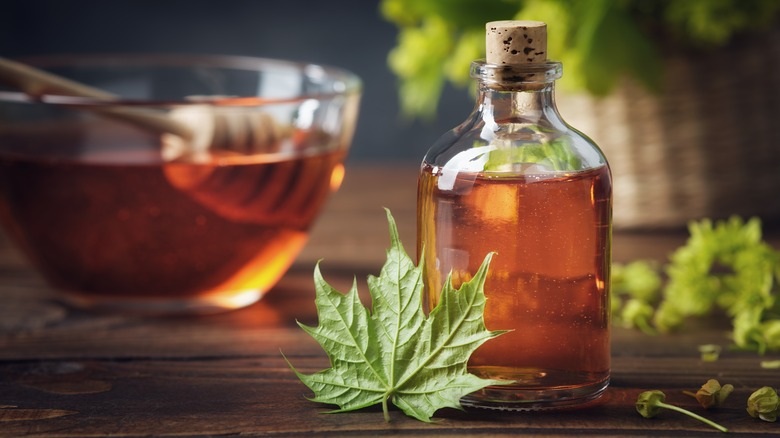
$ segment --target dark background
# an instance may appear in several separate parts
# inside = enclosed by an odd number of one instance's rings
[[[396,79],[387,66],[387,54],[396,43],[397,29],[380,16],[378,0],[338,0],[328,1],[294,0],[0,0],[0,56],[16,58],[32,55],[74,53],[186,53],[269,57],[333,65],[353,71],[364,81],[364,91],[358,126],[349,161],[398,161],[419,162],[430,145],[443,133],[464,120],[474,104],[466,90],[447,90],[440,104],[440,112],[435,121],[424,122],[405,119],[399,112]]]

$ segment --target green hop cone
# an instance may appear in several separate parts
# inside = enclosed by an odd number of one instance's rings
[[[729,384],[721,386],[719,382],[714,379],[710,379],[696,392],[695,397],[704,409],[721,406],[728,396],[733,390],[733,385]]]
[[[665,400],[665,395],[662,391],[656,390],[642,392],[638,398],[635,406],[638,413],[646,418],[651,418],[657,415],[661,410],[661,405]]]
[[[661,390],[644,391],[638,397],[635,406],[638,413],[646,418],[651,418],[657,415],[661,409],[669,409],[683,414],[700,421],[722,432],[729,431],[724,427],[699,415],[679,407],[665,403],[665,395]]]
[[[751,394],[747,403],[747,412],[754,418],[759,418],[765,421],[772,422],[776,421],[780,404],[780,398],[774,388],[768,387],[763,387]]]

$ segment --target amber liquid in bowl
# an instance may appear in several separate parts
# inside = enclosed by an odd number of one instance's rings
[[[0,139],[0,222],[11,239],[16,242],[53,286],[65,292],[65,298],[81,306],[152,312],[207,312],[242,307],[253,302],[276,283],[299,253],[307,238],[309,228],[330,193],[342,181],[344,148],[316,153],[269,156],[215,156],[203,163],[163,162],[158,152],[141,133],[121,135],[119,131],[112,133],[112,149],[92,152],[80,145],[68,144],[68,136],[48,136],[28,144],[6,137]],[[29,152],[53,152],[54,158],[41,158]],[[63,156],[64,151],[79,149],[69,158]],[[295,138],[306,139],[305,132]]]

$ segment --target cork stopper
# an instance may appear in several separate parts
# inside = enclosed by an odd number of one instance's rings
[[[547,44],[546,23],[537,21],[509,20],[488,22],[486,26],[486,60],[487,64],[503,65],[541,64],[547,61]]]

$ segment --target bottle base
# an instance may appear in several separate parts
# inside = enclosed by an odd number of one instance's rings
[[[517,380],[517,384],[502,386],[490,386],[461,398],[461,404],[465,407],[510,411],[537,411],[560,410],[583,408],[599,403],[599,398],[603,395],[609,384],[609,375],[601,379],[582,384],[554,385],[526,384],[521,380]],[[538,371],[537,375],[554,375],[554,373]]]

